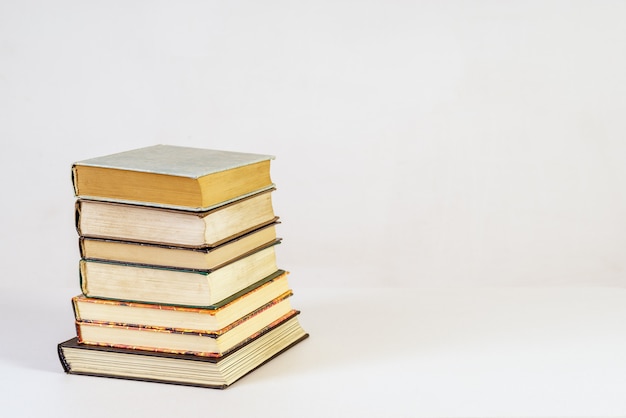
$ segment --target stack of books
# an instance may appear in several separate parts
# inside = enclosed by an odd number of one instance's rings
[[[276,247],[281,242],[276,233],[277,219],[272,204],[274,185],[270,177],[271,156],[161,145],[76,162],[72,169],[76,198],[76,222],[80,245],[80,283],[82,294],[73,298],[77,336],[59,344],[58,351],[64,370],[69,373],[224,388],[307,337],[297,318],[299,311],[292,308],[287,273],[277,267]]]

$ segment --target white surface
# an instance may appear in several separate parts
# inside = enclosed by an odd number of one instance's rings
[[[3,336],[0,361],[0,404],[5,417],[138,417],[204,416],[255,417],[381,417],[418,416],[474,417],[623,416],[626,411],[626,332],[626,290],[610,288],[534,288],[484,289],[456,289],[325,291],[321,289],[297,289],[293,304],[302,310],[301,322],[311,337],[224,391],[63,374],[56,355],[56,344],[73,335],[71,310],[68,302],[73,292],[35,293],[30,299],[34,312],[15,314],[24,306],[19,292],[3,292],[0,298],[0,313]]]
[[[305,2],[265,1],[162,1],[0,0],[0,185],[4,196],[20,200],[17,206],[3,201],[0,225],[4,268],[0,283],[14,287],[75,285],[76,253],[69,165],[75,161],[160,143],[277,155],[273,165],[276,210],[282,219],[282,263],[294,272],[322,267],[322,273],[305,284],[310,287],[506,285],[623,285],[626,268],[626,54],[626,2],[617,1],[392,1],[322,0]],[[34,276],[22,267],[31,263],[34,236],[43,250],[36,256],[53,276]]]

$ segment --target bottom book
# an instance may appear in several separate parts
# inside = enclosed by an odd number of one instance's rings
[[[192,355],[163,353],[80,344],[76,337],[58,345],[58,354],[65,372],[73,374],[108,377],[215,388],[225,388],[309,336],[300,325],[296,316],[292,318],[270,329],[236,350],[220,358]]]

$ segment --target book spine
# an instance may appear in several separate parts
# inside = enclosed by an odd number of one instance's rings
[[[71,372],[71,368],[65,357],[62,345],[62,343],[59,343],[57,347],[57,351],[60,362],[65,373],[69,373]]]
[[[82,337],[81,326],[80,327],[81,322],[77,320],[75,320],[75,326],[77,338],[79,343],[83,343],[84,342]]]
[[[85,255],[85,241],[84,237],[80,236],[79,237],[79,243],[78,241],[79,248],[80,259],[86,258]]]
[[[79,195],[78,188],[77,174],[78,175],[76,164],[72,165],[71,179],[74,193],[75,197]]]
[[[85,268],[85,263],[81,262],[79,262],[79,280],[81,291],[83,295],[89,297],[89,292],[88,292],[86,275]]]
[[[80,200],[76,200],[75,205],[75,228],[79,236],[82,236],[80,225],[81,211],[81,204]]]
[[[72,305],[74,316],[76,320],[80,320],[80,314],[78,305],[78,301],[76,297],[72,298]]]

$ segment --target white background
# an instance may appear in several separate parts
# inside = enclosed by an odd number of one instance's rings
[[[76,243],[72,223],[73,202],[69,168],[73,161],[158,143],[274,154],[275,208],[282,219],[281,263],[294,273],[311,268],[319,273],[301,278],[301,286],[393,286],[622,284],[626,265],[626,75],[626,6],[625,2],[559,1],[517,2],[279,1],[54,1],[0,1],[0,125],[3,202],[2,248],[9,274],[0,279],[3,286],[57,286],[75,283]],[[35,256],[48,274],[34,276],[27,268]]]
[[[619,1],[161,1],[0,1],[0,157],[2,274],[0,284],[5,296],[41,291],[78,293],[77,238],[74,229],[70,165],[74,161],[159,143],[273,154],[274,206],[281,219],[279,265],[292,272],[290,279],[297,295],[309,289],[413,288],[542,287],[590,287],[623,288],[626,281],[626,3]],[[72,329],[68,298],[50,302],[68,323],[48,331],[50,340],[69,338]]]

